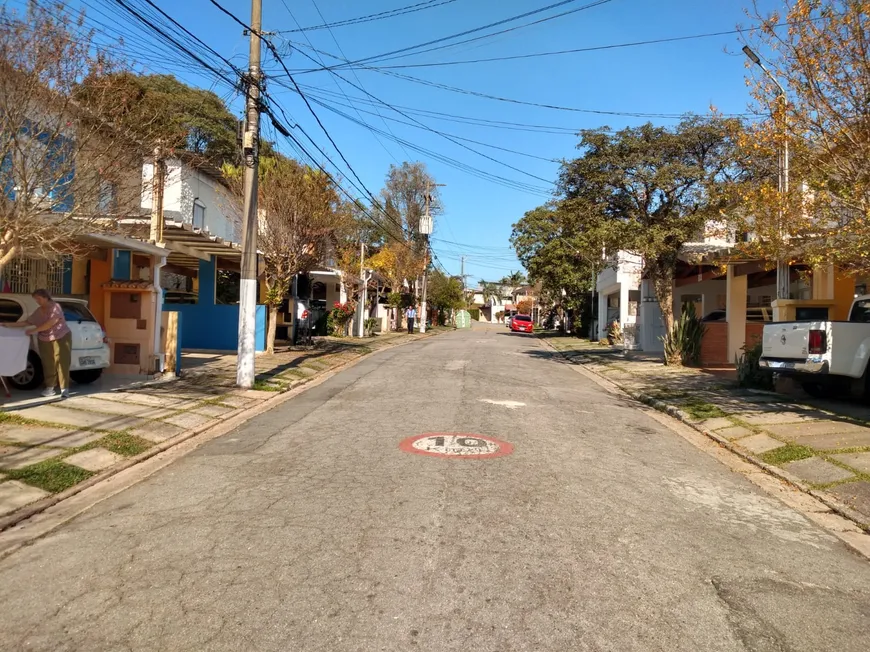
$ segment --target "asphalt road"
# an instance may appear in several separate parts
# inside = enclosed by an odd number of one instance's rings
[[[832,537],[641,412],[632,401],[610,394],[551,357],[534,338],[510,335],[502,326],[443,335],[379,354],[205,446],[0,563],[0,650],[382,651],[545,652],[657,650],[866,651],[870,648],[870,565]],[[432,457],[399,450],[402,439],[427,432],[460,432],[495,437],[515,446],[511,455],[485,459]],[[483,443],[469,437],[461,443],[473,449]]]

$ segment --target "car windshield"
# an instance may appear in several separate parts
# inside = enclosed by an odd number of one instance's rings
[[[57,301],[62,308],[66,322],[96,322],[96,320],[85,304],[77,302],[65,301]]]
[[[532,319],[528,316],[522,315],[518,315],[513,317],[513,319],[519,322],[530,322],[531,320]]]

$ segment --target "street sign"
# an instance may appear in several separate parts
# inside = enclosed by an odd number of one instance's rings
[[[399,448],[405,452],[429,456],[442,457],[452,457],[484,459],[510,455],[513,451],[513,445],[494,438],[482,435],[463,433],[428,433],[407,438],[400,443]]]
[[[461,310],[456,313],[456,317],[455,319],[457,328],[471,328],[471,317],[469,312],[465,310]]]

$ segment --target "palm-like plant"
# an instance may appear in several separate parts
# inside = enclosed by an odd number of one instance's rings
[[[488,282],[482,280],[480,281],[481,289],[481,293],[484,301],[487,305],[493,299],[499,300],[500,296],[499,288],[496,283]]]

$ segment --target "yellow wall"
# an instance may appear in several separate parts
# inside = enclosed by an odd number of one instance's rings
[[[72,278],[71,293],[74,295],[86,295],[90,293],[90,289],[87,285],[87,264],[88,262],[86,258],[74,258],[72,262]]]

